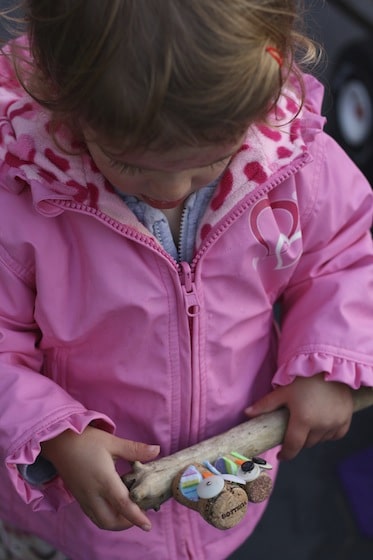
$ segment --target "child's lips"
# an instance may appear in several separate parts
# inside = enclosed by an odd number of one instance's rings
[[[151,206],[158,209],[170,209],[178,207],[185,199],[185,197],[183,197],[177,200],[173,201],[167,201],[155,199],[152,198],[142,194],[141,197],[142,200]]]

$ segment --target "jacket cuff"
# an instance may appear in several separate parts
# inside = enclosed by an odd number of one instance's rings
[[[43,430],[39,431],[33,438],[18,448],[5,459],[9,475],[12,482],[21,498],[32,507],[33,511],[43,510],[56,511],[74,500],[71,494],[64,485],[62,480],[54,469],[53,465],[40,456],[41,442],[51,439],[69,428],[80,435],[89,424],[110,433],[114,433],[115,427],[111,420],[106,416],[93,411],[80,412],[60,419]]]
[[[293,357],[279,367],[272,381],[272,386],[284,386],[290,384],[297,377],[309,377],[324,372],[326,381],[335,381],[347,384],[353,389],[357,389],[361,386],[373,386],[373,368],[371,365],[335,356],[321,352],[299,354]]]
[[[36,459],[34,463],[30,465],[24,464],[17,465],[18,470],[21,475],[25,481],[34,486],[40,486],[45,484],[49,482],[55,478],[58,474],[53,464],[43,457],[44,456],[39,455]]]

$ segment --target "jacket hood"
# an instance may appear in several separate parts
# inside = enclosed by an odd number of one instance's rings
[[[92,159],[85,149],[78,150],[68,130],[61,127],[55,134],[56,143],[51,133],[50,115],[28,96],[17,82],[9,59],[6,54],[0,57],[0,178],[2,187],[17,193],[30,187],[35,208],[41,213],[50,216],[59,215],[67,206],[78,205],[100,211],[121,222],[140,225],[96,167]],[[322,128],[324,119],[320,115],[322,87],[313,77],[305,76],[307,98],[300,113],[298,87],[290,87],[285,90],[268,119],[268,124],[255,124],[249,128],[242,146],[223,175],[206,216],[207,222],[199,236],[204,237],[215,223],[241,199],[303,155],[307,150],[307,145]]]

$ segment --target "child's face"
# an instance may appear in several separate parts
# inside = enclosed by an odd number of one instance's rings
[[[179,207],[189,195],[218,178],[227,166],[232,157],[241,146],[242,138],[236,142],[212,145],[206,145],[199,147],[176,147],[166,152],[157,152],[153,151],[124,153],[120,154],[96,143],[88,140],[87,145],[93,159],[98,168],[111,184],[118,190],[124,194],[135,196],[156,208],[163,209],[169,209]]]

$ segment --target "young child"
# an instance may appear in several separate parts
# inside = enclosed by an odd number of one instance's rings
[[[351,388],[373,384],[372,293],[372,193],[365,179],[338,146],[322,131],[321,88],[313,78],[301,74],[298,63],[313,59],[312,45],[295,30],[296,2],[294,0],[30,0],[24,4],[26,35],[5,47],[1,58],[0,223],[0,443],[1,455],[0,514],[7,543],[17,530],[43,539],[73,560],[225,559],[251,534],[266,506],[251,504],[244,522],[224,533],[212,528],[197,514],[169,499],[158,512],[142,512],[130,499],[120,477],[134,460],[146,461],[175,452],[228,429],[253,416],[285,406],[290,410],[290,420],[279,458],[291,459],[304,447],[345,435],[352,416]],[[280,306],[280,329],[272,317],[276,301]],[[276,467],[278,449],[264,455]],[[29,546],[29,558],[47,557]]]

